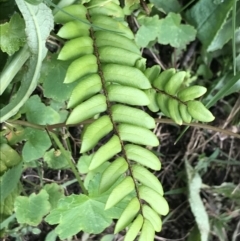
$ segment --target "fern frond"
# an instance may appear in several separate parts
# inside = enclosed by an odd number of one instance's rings
[[[100,184],[100,192],[105,192],[117,181],[120,176],[125,175],[125,179],[116,186],[111,193],[106,204],[106,209],[110,208],[115,205],[131,192],[135,193],[120,218],[116,226],[115,232],[118,232],[133,223],[128,231],[136,236],[142,226],[153,225],[145,221],[149,209],[145,208],[144,215],[142,205],[143,196],[140,188],[144,185],[148,188],[158,189],[155,202],[164,199],[162,186],[150,171],[139,165],[143,165],[156,170],[160,170],[161,164],[157,156],[143,146],[147,145],[154,146],[160,145],[157,137],[149,130],[155,127],[154,119],[138,107],[150,104],[148,95],[143,91],[152,88],[149,80],[143,71],[145,62],[142,58],[139,50],[133,40],[133,35],[123,18],[115,18],[111,16],[123,17],[123,10],[114,2],[108,3],[106,10],[104,1],[92,1],[87,6],[72,5],[63,9],[69,13],[101,28],[92,28],[88,25],[83,27],[82,22],[70,19],[60,12],[56,14],[55,21],[64,24],[58,35],[68,40],[58,56],[60,60],[73,60],[67,71],[64,83],[76,81],[80,82],[73,91],[67,107],[74,108],[67,120],[67,124],[74,124],[93,117],[98,113],[99,117],[84,129],[82,136],[81,154],[93,149],[101,139],[110,136],[108,141],[93,153],[89,170],[94,170],[107,161],[112,161],[108,168],[102,173]],[[167,214],[169,206],[165,205],[162,213]],[[116,31],[122,34],[102,30],[102,28]],[[130,240],[131,234],[127,234],[126,240]],[[156,68],[157,76],[161,69]],[[154,229],[160,230],[161,226]],[[134,166],[134,162],[140,163]],[[77,8],[80,14],[76,13]],[[148,219],[152,214],[151,210]]]
[[[93,171],[110,161],[111,163],[101,175],[99,193],[105,192],[115,185],[121,175],[126,177],[114,187],[108,198],[105,209],[111,208],[132,192],[133,195],[118,221],[115,229],[115,233],[129,227],[124,241],[133,241],[141,230],[140,240],[153,241],[155,231],[159,232],[161,228],[161,215],[166,215],[170,209],[163,195],[163,189],[161,183],[147,168],[160,171],[161,163],[158,157],[146,148],[146,146],[159,146],[159,140],[151,130],[155,127],[154,119],[139,108],[146,105],[153,111],[160,110],[166,115],[172,118],[179,124],[183,121],[191,121],[188,116],[196,118],[196,116],[188,105],[199,105],[194,99],[199,97],[204,92],[201,87],[201,94],[199,88],[183,90],[182,85],[185,75],[184,71],[176,73],[175,69],[165,70],[160,75],[160,68],[156,66],[146,70],[145,61],[142,57],[138,48],[133,40],[134,36],[124,19],[124,14],[117,1],[100,1],[94,0],[84,5],[72,5],[63,9],[76,17],[85,20],[80,22],[67,16],[62,12],[58,12],[55,17],[55,21],[64,24],[57,35],[68,40],[58,56],[60,60],[72,60],[67,72],[64,82],[68,83],[78,81],[78,85],[74,89],[68,104],[68,108],[73,108],[67,120],[67,124],[75,124],[90,118],[95,117],[94,121],[84,129],[82,136],[82,144],[80,152],[84,154],[89,151],[93,152],[89,170]],[[93,150],[102,138],[107,139],[97,150]],[[84,25],[84,21],[89,23]]]
[[[190,86],[184,86],[184,80],[186,75],[186,71],[181,71],[177,72],[172,68],[164,71],[152,80],[153,88],[149,90],[145,91],[151,101],[148,107],[151,111],[157,111],[160,109],[164,115],[173,119],[176,123],[180,125],[184,122],[189,123],[194,119],[205,122],[210,122],[214,120],[214,116],[212,114],[201,102],[196,99],[202,96],[207,90],[205,87],[196,85]],[[154,71],[150,69],[149,72]]]

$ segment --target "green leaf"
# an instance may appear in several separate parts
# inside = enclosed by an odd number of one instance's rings
[[[10,125],[12,126],[7,126],[5,127],[7,132],[7,135],[5,136],[7,140],[7,143],[12,146],[18,143],[19,142],[21,142],[24,138],[24,134],[25,130],[22,126],[13,124]]]
[[[125,198],[123,197],[125,197],[133,191],[134,191],[135,185],[133,180],[132,177],[128,176],[122,180],[120,184],[119,184],[114,188],[109,196],[106,204],[105,209],[106,210],[113,207],[119,202]]]
[[[25,25],[24,21],[17,12],[11,18],[9,22],[0,25],[0,34],[1,32],[0,39],[0,47],[2,51],[8,53],[6,54],[11,55],[15,53],[22,46],[23,46],[26,40],[26,36],[24,31]]]
[[[140,213],[130,226],[127,232],[125,237],[125,241],[131,241],[135,240],[135,239],[139,232],[142,227],[143,223],[143,218],[141,214]]]
[[[159,20],[157,15],[151,18],[147,17],[140,21],[143,22],[136,35],[136,40],[137,44],[141,47],[146,47],[149,43],[157,38],[158,39],[158,43],[167,45],[169,43],[172,47],[179,48],[185,48],[186,45],[195,39],[196,31],[192,26],[185,24],[181,24],[181,15],[170,12],[164,19]]]
[[[155,40],[157,37],[159,25],[159,19],[157,15],[156,15],[152,17],[146,17],[139,20],[139,21],[141,25],[135,37],[136,43],[141,47],[147,47],[150,42]]]
[[[173,47],[178,48],[185,48],[187,44],[188,44],[195,39],[196,34],[196,30],[192,26],[185,24],[181,24],[181,18],[180,14],[170,13],[169,13],[166,18],[159,21],[160,23],[158,27],[159,28],[158,37],[158,43],[163,44],[169,44]]]
[[[7,120],[18,112],[18,111],[28,99],[36,87],[37,86],[38,74],[36,74],[40,69],[40,63],[36,57],[37,56],[32,56],[34,57],[30,57],[28,62],[26,65],[27,71],[24,75],[21,81],[21,85],[17,92],[15,98],[11,99],[9,104],[5,106],[0,110],[1,114],[0,118],[0,122],[3,122]],[[27,52],[29,52],[26,45],[25,45],[23,49],[23,54]]]
[[[126,154],[129,159],[137,162],[154,170],[160,170],[161,168],[161,163],[157,156],[156,156],[150,151],[140,146],[131,144],[128,144],[124,146],[126,153]]]
[[[190,232],[189,237],[188,235],[188,240],[186,241],[194,241],[192,240],[197,241],[201,241],[201,236],[197,226],[196,224],[194,227]]]
[[[137,68],[128,66],[124,66],[115,64],[108,64],[104,66],[103,67],[103,71],[104,77],[107,82],[113,82],[133,87],[140,89],[147,89],[151,88],[151,86],[149,81],[143,73]]]
[[[40,3],[44,1],[42,0],[24,0],[27,2],[31,4],[36,5],[40,4]]]
[[[5,63],[1,63],[2,64],[1,69],[4,69],[2,70],[0,78],[1,78],[0,95],[4,92],[11,82],[18,72],[20,71],[20,77],[19,79],[21,79],[21,72],[23,73],[24,70],[26,71],[25,67],[24,69],[22,67],[30,56],[30,50],[29,52],[28,47],[25,43],[25,46],[18,51],[9,59],[8,63],[4,66]],[[4,56],[2,51],[0,51],[1,55],[0,57],[1,59],[2,57],[1,62],[3,61],[4,62]],[[17,79],[16,77],[15,81],[18,81],[18,77]]]
[[[63,61],[57,60],[57,55],[55,55],[49,54],[48,58],[44,59],[41,71],[40,80],[43,84],[43,92],[44,96],[60,102],[64,102],[65,101],[70,97],[71,93],[77,84],[77,82],[72,83],[68,84],[63,83],[63,81],[65,77],[67,69],[70,63],[69,61]]]
[[[82,230],[89,233],[98,233],[102,232],[105,228],[111,224],[111,218],[103,211],[102,204],[99,200],[92,199],[87,196],[82,194],[83,195],[72,195],[62,199],[59,202],[58,208],[54,209],[44,220],[50,224],[58,224],[57,229],[56,227],[55,232],[59,235],[60,239],[65,239],[72,236],[76,234]],[[94,220],[94,222],[91,221]]]
[[[100,241],[113,241],[115,236],[116,235],[110,234],[106,234],[108,235],[104,235],[101,239]]]
[[[103,192],[107,190],[118,180],[121,175],[127,171],[128,167],[128,165],[125,159],[121,157],[119,157],[109,165],[104,171],[101,178],[99,189],[100,192]]]
[[[119,85],[109,85],[107,88],[109,99],[110,101],[114,102],[118,102],[131,105],[139,105],[139,106],[143,105],[147,105],[149,104],[149,100],[147,96],[143,91],[136,88],[131,87],[127,86]]]
[[[161,69],[159,65],[153,65],[152,67],[148,68],[144,71],[145,76],[149,79],[150,83],[154,83],[152,82],[160,75]]]
[[[110,159],[115,155],[121,151],[121,145],[118,136],[114,135],[109,141],[98,149],[93,156],[91,163],[89,167],[89,170],[92,170],[98,167],[102,164]]]
[[[145,128],[127,124],[120,124],[118,127],[119,134],[122,141],[126,141],[131,142],[137,144],[143,145],[158,146],[159,144],[159,142],[157,138],[153,132]]]
[[[65,123],[70,124],[76,124],[80,122],[88,119],[93,117],[95,115],[105,111],[107,109],[106,98],[103,94],[97,94],[79,105],[73,109],[73,110],[68,118],[67,122]]]
[[[96,176],[101,174],[109,167],[110,163],[111,162],[104,162],[104,163],[95,169],[88,172],[84,180],[84,185],[88,191],[91,196],[97,196],[99,195],[100,187],[99,188],[100,182],[100,178],[97,178],[97,184],[96,181]]]
[[[224,24],[220,30],[218,32],[216,36],[208,48],[208,52],[213,51],[220,49],[231,39],[232,39],[233,35],[232,30],[232,17],[230,17]],[[240,24],[240,18],[237,18],[236,21],[236,27],[239,28]],[[240,7],[236,13],[236,16],[239,16],[240,12]],[[235,31],[236,36],[237,34],[237,32],[239,29]],[[237,36],[235,37],[237,38]]]
[[[129,203],[126,208],[121,215],[115,227],[114,232],[115,233],[117,233],[121,231],[125,228],[131,223],[134,218],[138,213],[140,209],[140,205],[139,201],[137,197],[134,197]]]
[[[64,189],[62,187],[55,183],[50,183],[52,184],[47,184],[42,188],[48,193],[49,197],[49,201],[51,206],[51,209],[53,209],[57,207],[57,204],[60,199],[64,197]]]
[[[189,10],[187,11],[186,15],[187,21],[194,26],[197,30],[197,36],[204,46],[208,51],[214,47],[209,48],[209,47],[214,40],[216,36],[223,26],[231,9],[233,5],[234,0],[228,0],[222,1],[218,4],[214,3],[214,1],[204,0],[200,0]]]
[[[13,149],[12,147],[5,143],[0,143],[0,162],[5,165],[6,165],[7,168],[10,168],[16,165],[21,162],[22,158],[21,157],[18,153],[18,152]]]
[[[217,101],[230,94],[240,90],[240,73],[237,73],[234,77],[233,75],[228,73],[221,77],[216,79],[216,84],[215,82],[214,87],[210,92],[204,101],[206,103],[207,101],[206,107],[209,108],[214,105]],[[217,94],[216,92],[217,90]]]
[[[169,1],[161,0],[150,0],[151,3],[153,3],[155,7],[161,11],[162,11],[167,14],[167,13],[172,12],[178,13],[180,11],[181,7],[178,0],[167,0]]]
[[[8,227],[9,223],[7,218],[13,213],[14,209],[14,203],[17,196],[19,196],[19,192],[20,192],[18,187],[17,187],[5,198],[3,202],[0,202],[0,224],[1,230],[5,228],[6,227]],[[2,224],[1,222],[4,220],[4,221]]]
[[[163,215],[167,215],[169,211],[169,207],[167,202],[163,196],[151,188],[147,187],[148,186],[141,185],[138,190],[139,190],[139,197],[148,203],[158,214]]]
[[[131,13],[135,10],[139,8],[139,5],[140,1],[138,0],[125,0],[124,3],[124,10],[123,8],[125,15],[131,15]]]
[[[29,162],[37,159],[42,157],[47,149],[51,146],[51,142],[49,137],[47,133],[44,131],[39,130],[31,128],[26,128],[25,132],[27,141],[24,145],[22,152],[22,154],[24,161]]]
[[[149,220],[145,219],[143,225],[139,239],[139,241],[143,241],[148,240],[154,241],[155,232],[154,228]]]
[[[16,188],[22,173],[22,163],[17,164],[19,165],[13,167],[3,174],[0,178],[0,203],[2,203],[7,196]]]
[[[188,180],[189,194],[189,201],[192,212],[195,217],[195,220],[198,226],[201,236],[201,241],[208,241],[208,238],[210,230],[209,218],[204,206],[203,202],[200,196],[200,191],[202,183],[202,180],[200,176],[190,165],[186,159],[185,164],[185,166]]]
[[[134,108],[118,104],[116,104],[111,107],[112,113],[112,117],[114,121],[119,122],[131,124],[146,128],[151,129],[155,127],[155,122],[153,118],[145,112],[139,109]]]
[[[146,186],[151,188],[163,196],[163,189],[162,185],[158,179],[153,173],[149,171],[144,167],[140,165],[136,165],[132,166],[132,172],[134,179],[138,180],[140,183]]]
[[[44,241],[56,241],[57,240],[57,236],[58,236],[55,231],[56,230],[53,230],[47,234]]]
[[[59,200],[58,207],[52,211],[50,213],[45,219],[49,224],[56,224],[58,225],[55,231],[59,235],[60,239],[65,239],[74,235],[81,231],[93,234],[101,233],[102,231],[112,223],[112,218],[118,218],[127,204],[120,203],[113,208],[108,210],[104,210],[105,204],[110,193],[105,193],[99,196],[92,197],[81,194],[82,195],[73,195],[63,198]],[[97,179],[94,185],[96,185],[95,189],[99,183],[99,179]]]
[[[104,115],[86,127],[86,128],[83,133],[82,138],[82,143],[80,153],[83,153],[90,150],[91,149],[98,143],[100,139],[107,135],[113,128],[113,126],[109,117],[110,116]]]
[[[31,52],[34,54],[39,54],[43,57],[41,60],[46,56],[47,50],[45,46],[44,45],[46,41],[48,36],[50,35],[50,31],[54,28],[53,23],[53,17],[51,9],[45,5],[46,4],[41,3],[37,6],[29,4],[26,2],[22,0],[16,0],[17,5],[23,16],[25,20],[26,24],[26,29],[25,29],[27,37],[27,42]]]
[[[89,98],[100,91],[102,87],[102,85],[100,77],[98,74],[93,74],[91,75],[87,75],[86,78],[80,80],[80,81],[76,87],[74,89],[71,95],[70,99],[68,103],[68,108],[70,108],[74,107],[79,104],[83,101]]]
[[[210,122],[214,120],[215,118],[212,114],[200,101],[192,100],[187,102],[187,109],[189,113],[194,119],[205,122]]]
[[[48,200],[49,196],[47,192],[43,189],[37,194],[34,193],[29,196],[30,197],[18,196],[15,201],[14,207],[16,214],[16,216],[18,223],[23,224],[28,224],[34,226],[38,226],[41,222],[43,217],[49,212],[50,208],[50,204]]]
[[[89,172],[89,167],[92,159],[92,155],[82,155],[79,159],[77,165],[77,167],[80,173],[83,174],[84,174]]]
[[[23,107],[23,110],[25,114],[26,112],[27,119],[29,122],[41,125],[52,124],[54,124],[59,123],[60,119],[60,115],[52,108],[49,106],[45,106],[41,101],[40,97],[36,95],[32,95],[27,101]]]
[[[57,150],[51,149],[44,154],[43,158],[46,163],[47,163],[49,168],[54,169],[65,169],[69,167],[68,161],[67,161],[66,157],[62,154],[60,150]],[[65,151],[68,153],[69,158],[71,157],[71,153],[69,151]]]
[[[25,52],[29,52],[28,48],[29,46],[31,51],[34,55],[29,59],[28,69],[21,81],[21,86],[18,91],[15,98],[11,100],[9,104],[4,107],[0,110],[1,112],[0,123],[5,121],[17,113],[17,112],[27,100],[34,90],[36,88],[39,77],[42,61],[46,55],[47,50],[44,44],[50,32],[53,28],[53,19],[51,10],[45,5],[41,3],[37,6],[33,6],[26,3],[22,0],[15,0],[25,20],[26,24],[26,32],[28,40],[27,39],[28,47],[25,44],[23,54]]]
[[[160,232],[162,228],[162,222],[160,217],[156,211],[155,211],[147,205],[145,203],[142,207],[143,213],[144,218],[150,221],[156,232]]]
[[[66,107],[65,102],[59,102],[54,100],[50,100],[49,106],[53,108],[56,112],[57,111],[60,116],[60,118],[59,122],[61,123],[65,122],[69,113],[66,109]]]

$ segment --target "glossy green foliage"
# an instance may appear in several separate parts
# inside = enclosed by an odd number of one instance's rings
[[[74,88],[68,104],[68,108],[73,108],[67,120],[67,124],[76,124],[94,117],[93,122],[85,127],[82,134],[81,154],[95,149],[89,160],[89,174],[106,167],[101,176],[99,192],[103,194],[115,185],[110,193],[105,206],[106,210],[113,207],[127,196],[132,195],[116,226],[115,233],[120,231],[132,223],[131,227],[127,233],[126,240],[137,235],[138,231],[151,225],[151,221],[140,215],[141,209],[141,200],[136,195],[142,184],[154,189],[159,196],[163,196],[163,189],[157,178],[141,164],[154,170],[160,170],[161,166],[159,158],[143,146],[159,146],[159,140],[151,130],[156,126],[153,118],[140,108],[149,105],[150,101],[146,90],[151,89],[151,82],[160,74],[160,68],[156,67],[145,72],[145,62],[142,58],[139,50],[133,40],[133,35],[123,18],[123,11],[115,1],[110,1],[102,5],[100,1],[91,1],[84,5],[72,5],[63,9],[63,10],[82,20],[73,19],[59,11],[55,16],[55,21],[64,25],[58,32],[59,36],[68,40],[59,54],[58,59],[63,60],[71,60],[64,82],[69,84],[78,80],[78,85]],[[149,208],[145,210],[146,217],[154,216],[151,212],[147,215]],[[104,138],[104,144],[99,147],[96,146]],[[158,213],[158,224],[161,224],[160,217]],[[133,172],[128,172],[133,165]],[[154,229],[161,230],[161,225]],[[125,177],[119,184],[119,181],[124,175]]]
[[[183,119],[190,122],[189,116],[180,117],[187,111],[185,102],[200,97],[204,92],[202,88],[188,89],[179,93],[183,88],[186,72],[182,71],[176,73],[176,69],[170,69],[160,73],[160,68],[156,66],[146,70],[145,61],[141,56],[139,49],[133,40],[134,36],[124,19],[123,11],[119,5],[118,1],[100,1],[91,1],[83,5],[76,4],[62,9],[75,17],[73,18],[59,11],[55,16],[55,22],[63,24],[57,35],[67,40],[58,57],[61,61],[71,60],[64,82],[69,83],[78,82],[72,93],[67,107],[72,109],[66,124],[76,124],[92,118],[92,123],[84,127],[81,138],[81,153],[91,152],[87,159],[88,163],[86,168],[88,183],[91,184],[91,179],[97,173],[101,173],[97,196],[108,192],[108,196],[105,206],[105,210],[113,208],[127,197],[128,201],[115,227],[115,233],[129,227],[124,241],[134,240],[141,229],[140,240],[146,240],[153,241],[155,232],[159,232],[162,225],[160,215],[166,215],[170,209],[163,195],[163,189],[161,183],[147,168],[154,170],[161,170],[161,160],[145,146],[159,146],[159,140],[152,131],[155,126],[155,120],[140,108],[147,106],[154,111],[161,110],[181,125]],[[179,103],[184,104],[179,111]],[[165,97],[164,103],[160,98]],[[146,204],[142,205],[143,200]]]
[[[208,109],[199,101],[195,100],[205,94],[207,90],[205,87],[196,85],[190,86],[185,86],[184,82],[186,77],[186,71],[181,71],[177,72],[172,68],[164,71],[159,74],[153,81],[153,89],[149,90],[146,92],[151,102],[148,106],[149,109],[153,111],[157,111],[160,109],[163,114],[168,117],[174,120],[177,124],[182,125],[184,121],[186,123],[190,123],[194,119],[205,122],[210,122],[214,120],[214,117]]]
[[[16,165],[21,162],[22,159],[20,155],[11,147],[7,144],[6,143],[2,143],[1,145],[0,143],[0,175],[6,171],[10,168]]]

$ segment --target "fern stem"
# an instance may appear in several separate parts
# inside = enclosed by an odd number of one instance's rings
[[[240,139],[240,135],[236,133],[220,128],[204,124],[198,123],[183,123],[183,125],[195,127],[211,130],[217,132],[218,132],[231,136],[233,136]],[[158,123],[175,124],[176,126],[176,124],[173,120],[169,119],[155,119],[155,122]]]
[[[84,186],[83,181],[82,181],[80,176],[75,166],[72,161],[69,157],[67,153],[57,136],[57,135],[52,132],[49,132],[50,135],[53,139],[60,150],[67,160],[76,178],[77,179],[80,186],[84,194],[87,194],[87,191],[85,187]]]
[[[97,58],[98,69],[98,73],[101,79],[103,93],[106,98],[107,110],[106,110],[112,123],[113,127],[113,131],[118,137],[121,147],[121,151],[122,155],[126,161],[128,165],[128,169],[129,173],[133,180],[135,188],[137,198],[138,198],[141,207],[140,209],[142,215],[142,205],[140,200],[141,200],[138,189],[138,185],[135,179],[134,178],[132,168],[130,164],[130,161],[127,156],[125,149],[124,144],[120,137],[119,130],[118,132],[117,126],[114,120],[113,119],[111,111],[111,107],[112,105],[110,99],[109,101],[108,92],[106,86],[106,82],[104,76],[101,65],[100,58],[98,50],[95,39],[94,32],[92,28],[90,28],[90,35],[93,40],[93,46],[95,55]],[[91,18],[89,14],[87,14],[87,18],[91,24]]]
[[[30,123],[25,121],[17,120],[9,120],[5,123],[19,124],[18,125],[26,126],[42,130],[44,130],[46,129],[51,132],[53,128],[60,127],[58,128],[64,127],[77,126],[91,123],[95,120],[90,120],[92,119],[85,121],[72,125],[67,125],[64,123],[62,123],[51,125],[46,126],[42,125],[38,125]],[[192,126],[195,127],[212,130],[213,131],[218,132],[231,136],[235,137],[239,139],[240,139],[240,135],[236,133],[217,127],[212,126],[210,125],[198,123],[183,123],[183,125],[185,125],[188,127]],[[162,119],[155,119],[155,122],[158,123],[172,124],[176,125],[176,124],[173,120],[164,118]]]

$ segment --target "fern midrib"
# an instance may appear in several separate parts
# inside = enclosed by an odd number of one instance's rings
[[[120,135],[118,131],[117,126],[112,116],[111,109],[112,105],[110,100],[109,99],[107,90],[106,85],[106,83],[102,69],[100,58],[97,45],[96,44],[96,39],[95,37],[93,28],[91,27],[89,31],[90,31],[90,35],[93,40],[93,50],[95,55],[97,59],[98,71],[98,73],[101,79],[103,94],[105,95],[106,99],[107,108],[106,112],[107,112],[109,116],[113,126],[113,131],[118,137],[120,142],[121,148],[121,153],[128,165],[129,174],[133,180],[135,188],[137,198],[138,198],[140,205],[140,212],[142,215],[143,217],[143,212],[141,199],[139,194],[137,181],[134,179],[133,172],[130,161],[127,156],[125,149],[124,144],[120,137]],[[87,17],[88,21],[92,24],[91,17],[89,13],[87,13]]]
[[[178,98],[177,96],[171,95],[162,90],[159,89],[155,87],[152,88],[155,89],[157,93],[160,93],[168,96],[173,99],[174,99],[183,104],[186,106],[187,106],[186,102],[183,101]]]

